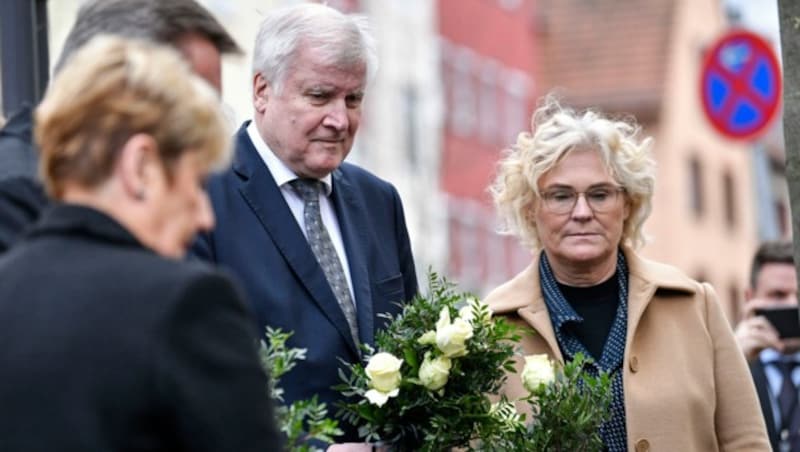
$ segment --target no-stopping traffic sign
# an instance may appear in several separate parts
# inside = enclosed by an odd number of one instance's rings
[[[706,115],[716,130],[729,137],[737,139],[750,139],[764,131],[777,112],[781,96],[781,74],[778,60],[769,43],[755,33],[742,30],[736,30],[722,35],[708,52],[703,63],[700,88],[703,107]]]

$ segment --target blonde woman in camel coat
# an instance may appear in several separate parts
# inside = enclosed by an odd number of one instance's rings
[[[643,259],[633,249],[643,244],[642,225],[650,212],[655,170],[649,151],[650,139],[640,140],[638,126],[612,120],[590,111],[578,113],[550,99],[533,115],[533,133],[522,134],[502,162],[491,190],[508,232],[515,235],[534,252],[531,266],[490,293],[486,300],[494,313],[535,331],[522,340],[524,354],[545,353],[562,364],[579,351],[593,358],[592,370],[611,373],[614,391],[610,419],[600,430],[608,451],[770,451],[754,387],[742,354],[710,285],[692,280],[676,268]],[[505,392],[512,400],[525,395],[518,374],[510,376]]]

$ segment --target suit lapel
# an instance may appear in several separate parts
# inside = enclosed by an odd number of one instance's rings
[[[310,294],[313,300],[339,332],[354,353],[358,354],[345,317],[314,255],[274,179],[253,145],[246,131],[247,123],[237,132],[237,150],[232,167],[240,179],[239,191],[280,252],[289,267]]]
[[[364,218],[366,207],[357,199],[355,186],[354,188],[340,168],[333,172],[333,188],[331,197],[337,217],[345,248],[354,292],[360,339],[363,343],[374,344],[373,306],[366,257],[367,253],[362,248],[369,243],[364,225],[369,224],[368,218]]]
[[[757,357],[749,363],[748,363],[759,400],[766,425],[769,439],[776,451],[779,442],[778,433],[775,426],[775,421],[772,408],[771,401],[768,389],[768,382],[763,365]]]

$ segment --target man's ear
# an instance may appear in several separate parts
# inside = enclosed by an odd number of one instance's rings
[[[268,98],[271,94],[270,84],[260,72],[253,77],[253,102],[255,111],[261,114],[265,111]]]
[[[141,201],[147,198],[148,189],[163,170],[160,165],[156,141],[151,135],[140,133],[132,136],[123,144],[115,171],[119,177],[123,191],[131,198]]]

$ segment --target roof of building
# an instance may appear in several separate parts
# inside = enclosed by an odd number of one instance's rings
[[[579,106],[595,106],[614,111],[624,111],[642,116],[656,115],[662,100],[669,52],[670,35],[675,8],[673,0],[648,0],[644,6],[642,2],[611,0],[540,0],[537,5],[538,11],[536,23],[540,38],[541,58],[541,80],[545,86],[556,88],[563,98],[571,104]]]

